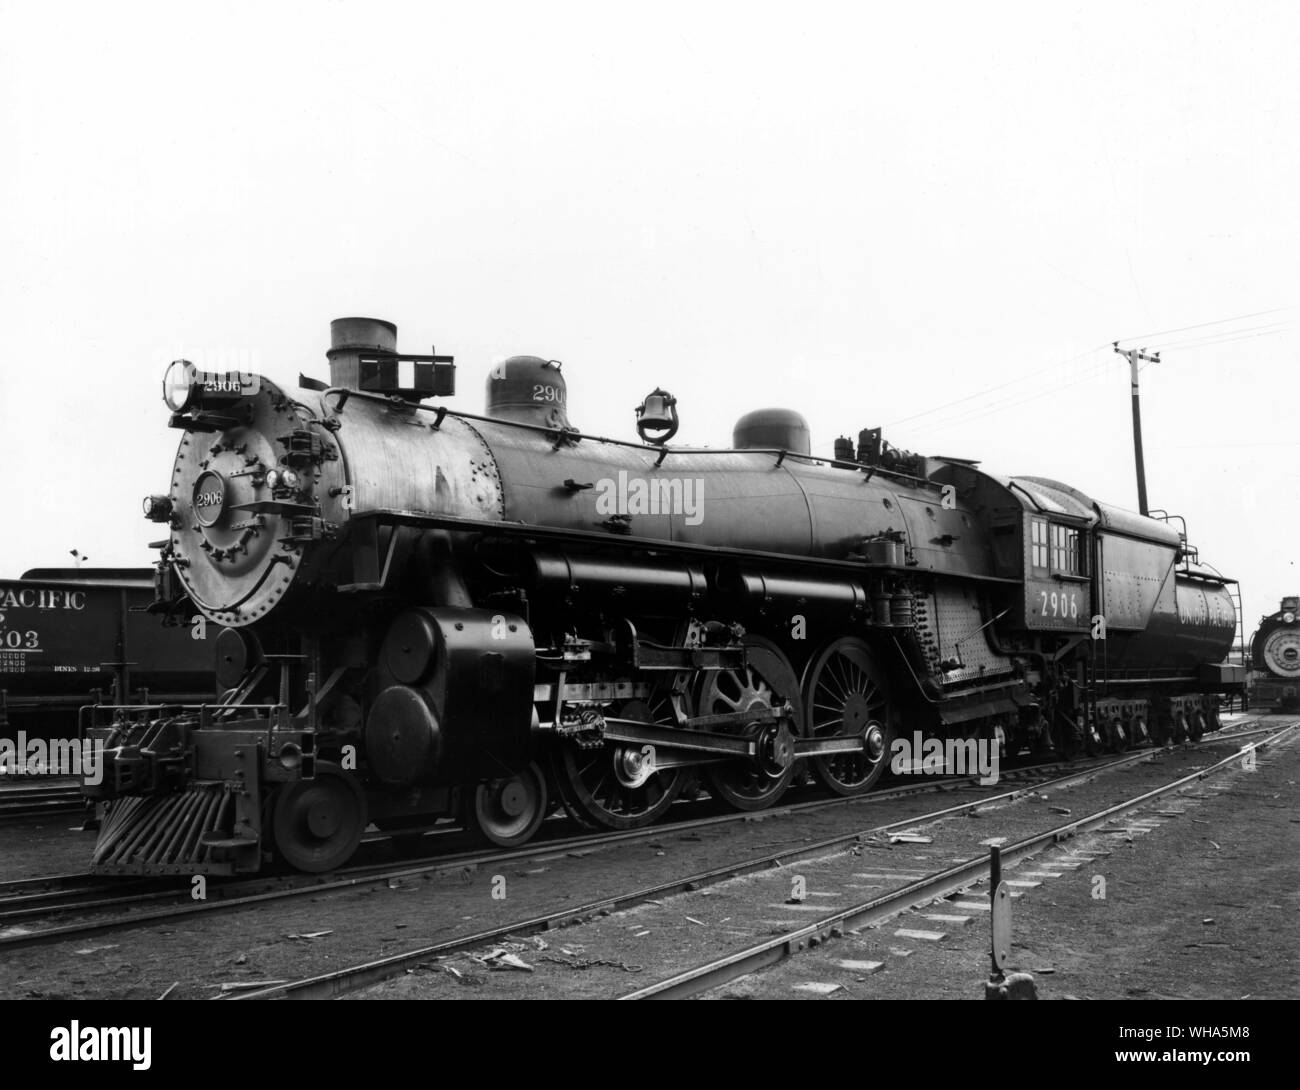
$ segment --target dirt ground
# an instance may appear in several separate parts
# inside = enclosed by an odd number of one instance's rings
[[[1156,803],[1142,816],[1123,820],[1120,832],[1088,834],[1005,872],[1010,881],[1050,872],[1015,901],[1011,970],[1034,973],[1041,998],[1297,998],[1295,969],[1300,942],[1295,912],[1300,889],[1300,819],[1295,808],[1300,742],[1260,757],[1253,773],[1238,769]],[[981,839],[995,833],[1014,839],[1053,824],[1052,811],[1086,814],[1181,774],[1200,770],[1232,751],[1215,746],[1213,750],[1177,750],[1097,781],[968,817],[946,819],[930,847],[868,845],[862,851],[739,880],[519,943],[512,950],[533,972],[495,972],[488,950],[454,956],[360,993],[361,998],[611,998],[872,895],[869,872],[924,873],[980,852]],[[710,998],[807,999],[981,999],[989,969],[987,915],[972,914],[968,926],[936,925],[924,916],[955,911],[942,901],[855,936],[846,936],[711,993]],[[793,870],[807,876],[810,903],[791,908],[786,895]],[[899,928],[945,931],[939,943],[897,937]],[[1088,865],[1052,863],[1077,855],[1098,853]],[[963,900],[987,897],[987,887],[975,887]]]
[[[1300,741],[1262,754],[1253,773],[1239,769],[1161,804],[1187,811],[1147,833],[1091,837],[1068,848],[1081,853],[1088,844],[1107,854],[1076,870],[1065,869],[1014,901],[1011,970],[1032,973],[1040,999],[1300,999],[1300,754]],[[894,934],[898,927],[927,927],[915,912],[855,939],[837,943],[728,987],[722,995],[740,998],[819,998],[807,984],[842,985],[826,999],[982,999],[989,970],[989,930],[986,918],[950,932],[939,944],[901,942]],[[882,962],[882,968],[867,975],[844,972],[839,959]],[[1045,855],[1004,873],[1052,871]]]

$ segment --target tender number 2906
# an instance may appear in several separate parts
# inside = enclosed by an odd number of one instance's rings
[[[1039,591],[1041,608],[1040,615],[1061,618],[1077,619],[1079,614],[1077,592],[1055,592]]]

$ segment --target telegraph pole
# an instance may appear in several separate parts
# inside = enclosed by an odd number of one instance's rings
[[[1113,342],[1114,351],[1129,360],[1131,375],[1131,397],[1139,511],[1145,517],[1149,512],[1147,499],[1141,429],[1138,371],[1138,361],[1160,363],[1160,353],[1147,354],[1145,349],[1120,350],[1117,342]]]

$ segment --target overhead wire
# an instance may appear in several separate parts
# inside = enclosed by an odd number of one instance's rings
[[[1294,307],[1280,307],[1207,322],[1153,332],[1135,336],[1121,338],[1113,343],[1117,344],[1150,339],[1156,337],[1197,329],[1226,324],[1236,321],[1290,311]]]
[[[939,421],[936,426],[945,428],[965,423],[969,423],[1052,395],[1102,376],[1111,367],[1118,362],[1107,359],[1091,367],[1082,374],[1066,382],[1052,385],[1012,399],[1006,399],[988,406],[981,406],[969,412]]]
[[[1239,329],[1220,329],[1190,338],[1151,343],[1153,338],[1225,326],[1244,320],[1289,312],[1293,307],[1281,307],[1242,314],[1212,321],[1171,328],[1100,344],[1065,360],[1027,371],[997,385],[885,423],[882,427],[889,428],[939,414],[960,406],[970,406],[931,422],[935,428],[946,428],[979,420],[1060,392],[1102,375],[1112,366],[1120,366],[1119,357],[1112,356],[1091,365],[1082,373],[1063,383],[1054,383],[1026,394],[1019,390],[984,404],[970,404],[1007,389],[1020,386],[1025,380],[1063,368],[1122,342],[1147,341],[1147,347],[1160,352],[1191,350],[1280,334],[1290,328],[1290,321],[1273,322]],[[818,444],[829,448],[834,444]]]
[[[1270,325],[1247,328],[1243,330],[1227,331],[1186,340],[1154,346],[1159,352],[1178,351],[1220,343],[1229,343],[1239,340],[1251,339],[1255,336],[1264,336],[1283,332],[1291,328],[1290,323],[1276,323]]]
[[[883,427],[891,427],[942,411],[947,408],[977,399],[1006,388],[1018,385],[1026,379],[1069,365],[1110,346],[1109,342],[1087,350],[1062,362],[1056,362],[1040,368],[1020,374],[1005,382],[964,397],[921,411],[910,416],[887,422]]]

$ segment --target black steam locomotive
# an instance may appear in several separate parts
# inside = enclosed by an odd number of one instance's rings
[[[491,371],[484,416],[421,402],[453,391],[451,358],[398,354],[394,325],[364,318],[332,323],[331,385],[305,379],[292,394],[255,375],[206,375],[178,360],[164,382],[172,425],[183,432],[167,495],[147,499],[146,515],[164,525],[156,609],[183,620],[198,612],[218,625],[219,705],[104,709],[92,736],[107,749],[102,786],[85,789],[108,803],[92,867],[101,873],[249,873],[273,854],[299,870],[326,871],[348,860],[368,823],[397,830],[449,816],[502,846],[533,834],[555,799],[583,825],[626,829],[656,820],[688,789],[749,811],[771,806],[806,771],[836,794],[867,792],[883,775],[896,735],[981,740],[1007,754],[1034,745],[1119,747],[1151,739],[1194,737],[1217,726],[1217,694],[1241,688],[1243,670],[1223,664],[1238,624],[1230,582],[1195,563],[1195,552],[1167,522],[1136,516],[1049,479],[993,476],[967,460],[923,457],[890,448],[875,430],[836,443],[836,458],[813,458],[803,418],[780,409],[742,417],[729,450],[668,446],[677,424],[673,397],[657,389],[638,410],[639,443],[599,437],[571,426],[558,363],[518,356]]]
[[[1282,599],[1278,611],[1262,618],[1249,646],[1248,659],[1250,670],[1249,704],[1253,707],[1270,710],[1300,710],[1300,597],[1290,596]]]

